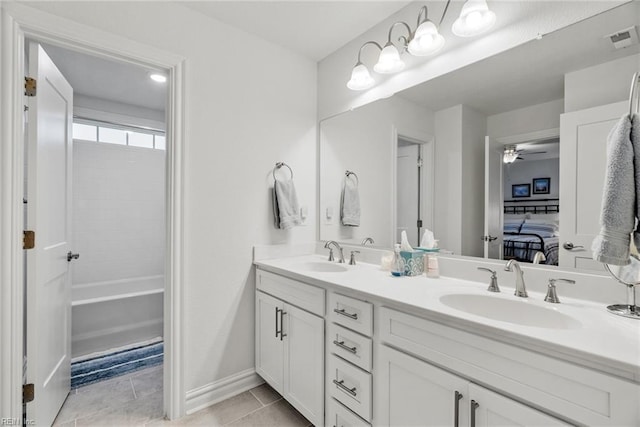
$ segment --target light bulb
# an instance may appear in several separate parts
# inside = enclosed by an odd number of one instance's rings
[[[437,28],[433,22],[427,20],[427,21],[423,23],[417,28],[413,37],[408,46],[408,51],[415,56],[425,56],[433,54],[439,51],[444,45],[445,41],[443,36],[439,33]]]
[[[352,71],[351,79],[347,82],[347,87],[352,90],[364,90],[369,88],[373,86],[375,82],[365,65],[359,62],[354,67]]]
[[[153,73],[149,75],[149,78],[156,82],[161,83],[162,83],[166,82],[167,78],[165,75],[157,73]]]
[[[381,52],[378,61],[374,66],[374,71],[382,74],[386,74],[395,73],[400,71],[405,68],[405,63],[400,59],[400,55],[396,47],[392,44],[389,41]]]
[[[485,0],[468,0],[463,6],[459,17],[454,23],[452,27],[452,32],[456,35],[462,37],[472,37],[483,33],[492,28],[496,20],[496,14],[489,9]]]

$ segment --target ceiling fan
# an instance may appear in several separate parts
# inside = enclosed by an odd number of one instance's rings
[[[526,155],[537,154],[543,154],[547,151],[529,151],[521,149],[519,151],[516,145],[513,146],[505,146],[503,153],[503,162],[509,164],[514,162],[517,160],[524,160],[523,155],[528,154]]]

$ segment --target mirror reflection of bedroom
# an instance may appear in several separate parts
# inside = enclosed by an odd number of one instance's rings
[[[559,139],[554,137],[549,139],[505,146],[503,157],[503,193],[504,197],[503,210],[504,215],[503,230],[503,259],[515,259],[521,262],[537,263],[551,265],[558,265],[559,221]]]

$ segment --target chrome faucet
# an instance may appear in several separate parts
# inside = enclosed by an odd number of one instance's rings
[[[510,272],[515,270],[516,274],[516,289],[514,293],[515,296],[526,298],[528,297],[523,276],[524,274],[519,264],[516,260],[512,259],[507,262],[505,267],[505,271],[509,271]]]
[[[373,244],[375,243],[372,237],[367,237],[362,240],[361,245],[364,246],[368,243]]]
[[[331,240],[326,243],[324,247],[330,250],[329,257],[328,261],[334,261],[333,250],[334,249],[330,246],[333,245],[338,249],[340,254],[340,258],[337,263],[344,263],[345,261],[344,257],[343,248],[335,241]]]
[[[546,262],[546,257],[543,252],[539,251],[537,251],[534,256],[533,260],[532,261],[533,264],[539,264],[543,262]]]

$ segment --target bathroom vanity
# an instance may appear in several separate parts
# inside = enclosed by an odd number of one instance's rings
[[[561,304],[547,304],[539,293],[531,292],[529,298],[517,298],[508,287],[498,294],[486,292],[487,283],[444,277],[432,280],[423,276],[395,278],[371,264],[348,265],[328,262],[323,256],[309,255],[256,261],[256,371],[315,425],[338,426],[370,425],[379,426],[417,425],[454,426],[531,425],[577,425],[640,426],[640,322],[608,314],[602,304],[564,297]]]

